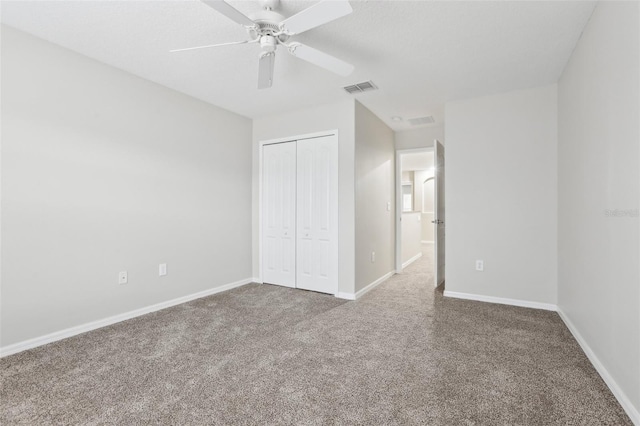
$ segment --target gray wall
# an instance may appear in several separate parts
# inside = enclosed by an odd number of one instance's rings
[[[557,286],[557,87],[553,85],[446,104],[446,135],[447,139],[445,163],[447,200],[446,205],[446,289],[450,291],[551,304],[556,304]],[[484,272],[475,271],[476,259],[484,261]]]
[[[339,292],[354,293],[355,273],[354,251],[355,233],[354,223],[355,209],[355,197],[354,158],[355,154],[354,101],[350,99],[343,102],[298,110],[283,114],[255,119],[253,123],[253,258],[253,276],[259,278],[259,229],[258,225],[259,215],[259,142],[262,141],[338,129],[339,133],[339,251]]]
[[[1,346],[14,343],[251,277],[251,121],[2,25],[2,265]],[[117,279],[120,270],[129,270],[129,284],[119,285]],[[158,263],[168,263],[168,276],[158,278]]]
[[[434,175],[433,170],[433,162],[431,162],[429,166],[431,170],[419,170],[414,171],[414,210],[422,212],[425,202],[423,195],[424,191],[424,182],[429,178],[433,178]],[[426,194],[427,198],[426,203],[429,208],[428,212],[429,211],[433,211],[434,207],[434,201],[433,197],[435,192],[432,189],[431,192]]]
[[[423,127],[419,128],[395,132],[395,149],[413,149],[418,148],[433,147],[433,142],[435,138],[444,144],[444,125],[440,125],[436,126]]]
[[[637,214],[640,202],[639,123],[640,112],[639,7],[637,2],[600,2],[596,8],[559,82],[559,282],[558,303],[560,309],[573,325],[629,402],[635,406],[636,422],[640,421],[640,323],[639,220]],[[606,216],[607,209],[622,211],[623,216]]]
[[[401,229],[401,261],[403,265],[409,260],[422,253],[421,236],[422,230],[421,213],[417,212],[402,212]]]
[[[434,174],[432,170],[426,171],[415,171],[415,184],[414,189],[416,204],[416,210],[421,211],[421,241],[430,242],[434,242],[434,226],[431,222],[434,218],[435,199]],[[432,179],[426,184],[426,192],[424,181],[430,178]],[[433,167],[433,161],[430,161],[429,168]],[[433,154],[429,157],[433,160]]]
[[[395,169],[394,132],[368,109],[356,101],[355,109],[355,287],[357,292],[386,274],[394,270],[395,246]],[[371,262],[371,251],[376,253],[375,262]],[[387,211],[387,203],[391,203],[391,210]]]

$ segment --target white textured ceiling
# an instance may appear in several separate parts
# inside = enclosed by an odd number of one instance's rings
[[[170,54],[170,49],[247,39],[244,29],[199,1],[182,0],[170,1],[58,1],[1,1],[2,22],[139,76],[251,118],[266,116],[318,104],[334,102],[352,96],[342,90],[343,86],[372,79],[380,90],[355,96],[396,131],[410,128],[406,119],[433,115],[437,125],[443,122],[444,102],[551,83],[557,81],[594,7],[594,2],[566,1],[470,1],[351,1],[355,13],[301,35],[295,39],[355,64],[352,76],[341,77],[290,56],[282,48],[278,49],[273,88],[257,91],[258,46],[242,45]],[[282,0],[280,12],[287,17],[315,2]],[[230,1],[236,8],[246,13],[260,9],[257,1]],[[403,117],[404,121],[398,123],[391,120],[392,115]]]

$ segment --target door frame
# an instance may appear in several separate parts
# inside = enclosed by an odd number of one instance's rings
[[[339,136],[338,129],[329,130],[299,135],[258,141],[258,225],[258,246],[257,250],[258,262],[258,282],[263,285],[263,264],[262,260],[263,244],[263,219],[262,215],[263,201],[263,146],[268,145],[282,143],[293,142],[306,139],[311,139],[328,136],[336,136],[339,145]],[[339,282],[337,282],[334,295],[338,295]],[[338,220],[338,236],[339,234],[339,218]],[[338,177],[338,187],[339,185],[339,175]],[[338,162],[341,160],[338,157]],[[339,209],[339,205],[336,207]]]
[[[436,288],[446,281],[445,273],[446,267],[446,208],[445,210],[446,202],[446,185],[445,178],[446,172],[445,163],[444,146],[437,138],[434,142],[434,176],[435,180],[434,193],[434,219],[436,222],[434,225],[434,284]],[[439,165],[437,156],[439,151],[438,146],[442,147],[442,161],[440,164],[442,170],[437,169]],[[440,247],[439,237],[442,230],[442,241],[444,244],[444,251]],[[438,199],[443,198],[444,203],[441,204]],[[445,214],[441,218],[440,210]],[[443,196],[440,196],[441,188]],[[442,228],[439,225],[444,224]],[[443,260],[442,266],[440,260]]]
[[[434,152],[435,146],[428,147],[407,149],[400,149],[396,150],[395,158],[396,184],[395,193],[396,191],[395,210],[396,219],[395,230],[395,269],[398,274],[402,272],[402,228],[401,224],[402,214],[402,180],[401,157],[405,154],[425,152]]]

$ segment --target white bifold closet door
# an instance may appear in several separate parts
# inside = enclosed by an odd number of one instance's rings
[[[263,244],[263,282],[292,287],[296,287],[296,142],[289,142],[264,146],[263,155]]]
[[[326,293],[337,293],[338,271],[338,148],[336,135],[302,140],[297,141],[297,262],[296,287]]]
[[[263,267],[263,282],[333,294],[337,293],[338,281],[338,150],[337,136],[332,135],[263,146],[263,201],[262,205],[263,227],[262,249]]]

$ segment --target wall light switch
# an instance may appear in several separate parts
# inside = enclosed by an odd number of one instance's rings
[[[371,262],[374,263],[375,261],[375,251],[372,251],[371,254]]]
[[[167,264],[165,263],[161,263],[163,264],[159,264],[159,276],[166,276],[167,274]]]
[[[127,271],[121,271],[120,273],[119,271],[118,280],[119,284],[127,284],[128,280],[128,275]]]
[[[484,269],[484,264],[483,260],[476,260],[476,271],[483,271]]]
[[[391,211],[391,202],[387,202],[387,211]]]

